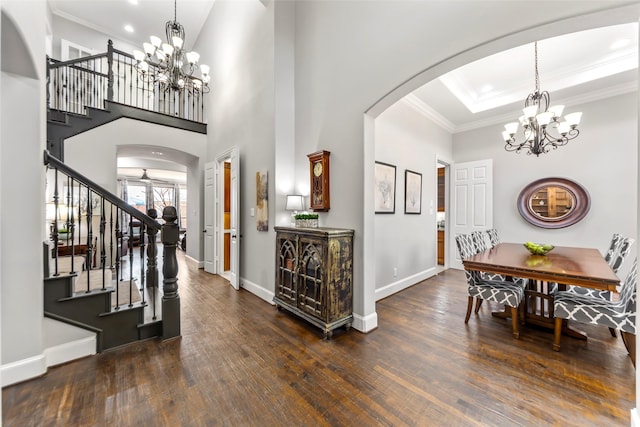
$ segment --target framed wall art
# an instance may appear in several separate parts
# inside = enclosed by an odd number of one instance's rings
[[[422,174],[409,170],[405,170],[405,214],[421,214],[421,201],[422,179]]]
[[[391,214],[395,213],[395,197],[396,175],[396,166],[376,161],[375,164],[375,213]]]
[[[260,171],[256,173],[256,207],[257,205],[256,219],[257,231],[268,231],[268,177],[266,169],[265,171]]]

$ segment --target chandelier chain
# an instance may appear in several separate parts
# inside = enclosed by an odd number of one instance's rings
[[[177,0],[174,0],[174,22],[177,22]]]
[[[539,92],[540,90],[539,74],[538,67],[538,51],[537,42],[538,41],[534,42],[534,48],[535,68],[535,88],[536,92]]]

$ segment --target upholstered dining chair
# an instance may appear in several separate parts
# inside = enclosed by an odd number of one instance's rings
[[[500,240],[497,229],[488,229],[490,230],[486,230],[487,235],[488,235],[491,247],[495,247],[496,245],[500,243]]]
[[[633,264],[621,287],[620,297],[618,301],[608,301],[598,297],[583,296],[563,291],[556,293],[554,300],[554,313],[555,321],[553,349],[559,352],[563,318],[581,323],[597,325],[620,330],[635,367],[636,300],[637,258]]]
[[[474,299],[476,299],[476,306],[475,313],[477,314],[483,300],[493,301],[506,306],[510,307],[512,322],[512,328],[514,337],[519,338],[518,319],[518,308],[524,296],[524,287],[516,283],[506,281],[488,280],[482,280],[477,272],[465,270],[465,274],[468,282],[468,302],[465,323],[468,323],[473,306]],[[475,255],[477,252],[472,236],[464,234],[456,235],[456,242],[460,256],[463,260]]]
[[[609,248],[604,258],[615,273],[617,274],[626,256],[630,253],[631,247],[635,240],[631,238],[625,238],[618,234],[614,234]],[[611,300],[611,292],[604,290],[600,290],[580,287],[578,286],[568,286],[566,291],[578,295],[582,295],[602,298],[606,300]]]
[[[472,240],[477,251],[478,252],[482,252],[488,249],[489,249],[489,245],[487,243],[487,238],[486,240],[487,235],[485,231],[475,231],[471,233]]]

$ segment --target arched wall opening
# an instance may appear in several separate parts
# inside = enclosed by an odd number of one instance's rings
[[[364,167],[363,181],[364,185],[363,224],[363,273],[365,313],[375,313],[375,291],[376,277],[375,260],[376,246],[374,200],[374,195],[375,135],[376,118],[392,105],[416,89],[446,73],[466,64],[495,53],[537,40],[595,28],[638,21],[637,9],[625,7],[569,18],[539,26],[484,42],[451,56],[427,69],[420,71],[394,88],[376,102],[365,112],[363,117],[364,137],[363,151]]]

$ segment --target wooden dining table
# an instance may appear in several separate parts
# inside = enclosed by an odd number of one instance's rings
[[[529,279],[525,289],[523,304],[525,322],[552,329],[554,328],[553,301],[552,287],[557,283],[560,291],[568,285],[575,285],[583,287],[616,292],[620,281],[598,250],[592,248],[564,247],[558,246],[546,255],[532,255],[521,243],[501,243],[463,261],[464,269],[472,271],[482,271],[516,277]],[[569,327],[565,321],[563,325],[563,334],[586,340],[586,334]],[[510,317],[510,311],[492,313],[499,317]]]

